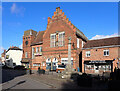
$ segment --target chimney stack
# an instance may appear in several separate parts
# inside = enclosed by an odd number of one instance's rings
[[[60,11],[60,7],[57,7],[56,10],[56,12],[59,12]]]

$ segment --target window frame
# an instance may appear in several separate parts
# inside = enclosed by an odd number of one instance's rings
[[[105,49],[104,51],[103,49],[103,56],[109,56],[110,54],[109,53],[109,49]],[[105,53],[106,51],[106,55]],[[108,51],[108,55],[107,53]]]
[[[40,46],[39,49],[40,49],[39,52],[42,52],[42,46]]]
[[[39,51],[39,47],[36,47],[36,53],[40,52]]]
[[[91,56],[91,52],[90,51],[86,51],[86,57],[90,57]],[[88,56],[88,54],[89,54],[89,55]]]
[[[59,32],[58,35],[58,46],[64,46],[64,42],[65,38],[64,40],[65,36],[65,32]],[[62,37],[60,39],[59,37],[61,33]],[[61,41],[61,45],[60,43]],[[63,40],[60,40],[61,39]]]
[[[81,48],[79,46],[80,42],[79,44],[79,38],[77,38],[77,48]]]
[[[56,46],[56,33],[53,34],[50,34],[50,47],[55,47]],[[54,39],[52,40],[52,36],[54,36]],[[54,45],[51,44],[54,43]],[[53,41],[53,42],[52,42]]]
[[[28,58],[28,52],[25,52],[25,58]]]

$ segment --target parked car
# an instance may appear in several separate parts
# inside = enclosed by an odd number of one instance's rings
[[[64,72],[64,70],[66,66],[67,65],[58,65],[57,69],[56,67],[56,72],[59,73],[61,73],[63,70]]]
[[[22,65],[18,65],[14,67],[14,70],[26,70],[25,66]]]

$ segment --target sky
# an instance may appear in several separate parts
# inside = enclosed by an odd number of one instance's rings
[[[25,31],[29,29],[32,29],[36,31],[41,31],[46,30],[47,24],[47,18],[53,16],[54,11],[56,11],[56,7],[60,7],[63,11],[67,17],[71,22],[73,24],[80,30],[85,34],[88,39],[96,39],[109,37],[118,35],[118,3],[116,2],[71,2],[73,3],[67,2],[56,2],[58,3],[52,2],[18,2],[14,3],[10,2],[3,2],[2,5],[2,46],[0,46],[0,50],[8,49],[11,46],[15,46],[22,47],[22,37]]]

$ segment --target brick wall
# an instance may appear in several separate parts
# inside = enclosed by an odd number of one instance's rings
[[[84,49],[82,50],[82,72],[84,72],[84,61],[86,60],[87,61],[88,60],[89,61],[89,60],[98,60],[99,61],[99,60],[114,60],[113,62],[113,69],[115,69],[115,67],[117,67],[117,62],[118,62],[118,59],[117,59],[118,58],[118,47],[112,47],[112,48],[97,48],[97,49],[95,48],[95,49]],[[105,50],[108,49],[109,50],[109,56],[104,56],[104,53],[103,50]],[[86,51],[90,51],[90,57],[86,57]],[[115,59],[115,60],[114,59]]]

